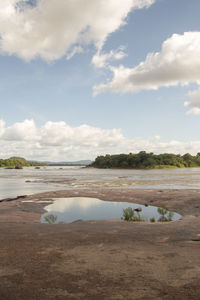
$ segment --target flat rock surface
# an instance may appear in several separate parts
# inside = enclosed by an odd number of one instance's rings
[[[94,189],[88,189],[51,192],[29,196],[11,201],[4,201],[0,203],[0,299],[82,299],[86,300],[103,299],[123,300],[142,299],[200,299],[200,190],[174,190]],[[54,225],[40,224],[40,218],[46,204],[38,201],[62,197],[93,197],[108,201],[120,201],[159,206],[164,204],[170,209],[182,215],[182,219],[175,222],[163,223],[135,223],[118,220],[94,221],[79,221],[68,224],[60,224]],[[34,202],[23,202],[31,199]]]

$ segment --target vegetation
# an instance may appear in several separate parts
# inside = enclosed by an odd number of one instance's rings
[[[108,155],[102,156],[98,156],[95,160],[90,166],[101,168],[124,168],[145,169],[168,168],[175,168],[196,167],[200,167],[200,152],[195,156],[190,155],[192,154],[187,153],[183,155],[179,155],[166,153],[157,155],[153,153],[149,153],[142,151],[137,154],[130,153],[128,154]]]
[[[44,219],[46,223],[51,224],[55,224],[57,219],[57,216],[52,214],[45,216]]]
[[[155,223],[156,221],[155,217],[151,217],[153,218],[150,218],[150,222]]]
[[[123,217],[120,219],[127,221],[133,221],[138,222],[145,221],[145,220],[137,210],[136,208],[135,210],[130,207],[129,207],[125,209],[123,209]],[[160,215],[160,216],[157,222],[168,222],[172,221],[174,213],[170,211],[169,210],[166,206],[162,205],[164,206],[158,207],[157,211]],[[150,220],[151,223],[155,223],[156,222],[156,218],[155,217],[151,217]]]
[[[170,211],[169,210],[166,206],[162,205],[164,206],[158,208],[157,210],[160,215],[161,215],[158,221],[161,222],[167,222],[172,221],[172,220],[174,213]]]
[[[34,166],[45,166],[45,164],[34,162],[28,161],[23,158],[19,157],[12,157],[8,159],[0,159],[0,167],[11,168],[18,168]]]
[[[122,219],[128,221],[135,221],[137,222],[144,221],[144,220],[141,216],[139,212],[136,212],[136,215],[135,212],[131,207],[127,207],[129,208],[123,209],[123,215]]]

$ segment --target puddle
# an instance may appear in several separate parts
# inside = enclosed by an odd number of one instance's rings
[[[79,220],[94,220],[117,219],[121,219],[123,216],[123,209],[130,207],[134,210],[138,209],[141,216],[145,221],[150,222],[150,218],[154,217],[157,222],[161,216],[157,210],[158,208],[154,206],[147,206],[141,205],[125,202],[116,202],[104,201],[96,198],[78,197],[71,198],[52,198],[53,203],[45,207],[46,213],[41,216],[41,223],[57,224],[60,223],[70,223]],[[181,218],[181,215],[174,213],[171,221],[175,221]]]
[[[25,203],[41,203],[42,204],[47,203],[51,203],[54,201],[50,200],[39,200],[33,199],[35,200],[25,200],[20,202]]]

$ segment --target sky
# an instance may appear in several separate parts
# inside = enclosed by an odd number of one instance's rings
[[[200,0],[37,0],[0,0],[0,158],[19,156],[34,160],[71,161],[94,158],[99,155],[145,151],[157,153],[188,153],[195,154],[200,151],[200,23],[199,15]]]

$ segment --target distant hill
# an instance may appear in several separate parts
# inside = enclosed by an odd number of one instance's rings
[[[12,158],[4,159],[0,159],[0,167],[11,168],[18,168],[34,166],[86,166],[91,164],[93,162],[90,160],[83,160],[71,162],[67,162],[63,161],[59,162],[43,161],[30,161],[25,159],[21,157],[10,157]]]
[[[37,163],[43,163],[48,165],[49,166],[86,166],[91,164],[93,162],[90,160],[79,160],[81,161],[65,162],[67,161],[55,162],[48,161],[38,162],[37,160]]]

